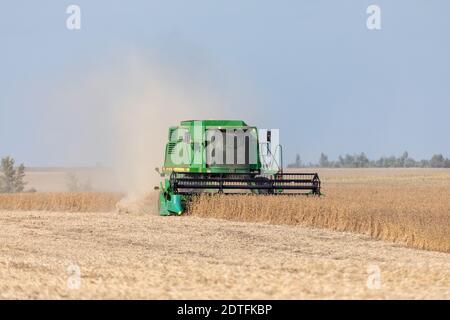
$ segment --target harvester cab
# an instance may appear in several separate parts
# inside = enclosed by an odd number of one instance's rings
[[[179,126],[169,127],[168,141],[165,148],[165,156],[164,165],[160,173],[164,180],[160,185],[159,204],[159,215],[178,215],[183,213],[187,203],[193,195],[204,193],[219,193],[228,194],[245,193],[278,195],[283,194],[303,194],[320,195],[320,180],[317,173],[283,172],[282,148],[278,141],[278,130],[260,130],[240,120],[190,120],[181,122]]]

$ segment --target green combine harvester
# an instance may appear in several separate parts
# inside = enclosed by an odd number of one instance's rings
[[[179,126],[170,127],[165,152],[164,166],[158,171],[165,180],[160,184],[159,207],[160,215],[179,215],[183,213],[187,203],[193,195],[204,193],[222,193],[226,194],[247,193],[271,195],[288,194],[297,194],[320,195],[320,180],[317,173],[283,172],[282,153],[282,148],[278,141],[278,130],[260,130],[240,120],[190,120],[181,122]]]

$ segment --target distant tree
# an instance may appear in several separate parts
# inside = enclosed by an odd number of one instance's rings
[[[397,166],[397,160],[395,156],[393,155],[385,159],[385,167],[394,168]]]
[[[295,162],[291,163],[286,166],[289,168],[299,168],[303,166],[301,158],[299,154],[296,154]]]
[[[447,158],[445,161],[445,166],[444,164],[445,168],[450,168],[450,159]]]
[[[414,159],[408,157],[406,160],[405,158],[404,167],[410,168],[418,166],[418,164]]]
[[[356,167],[361,168],[368,167],[369,165],[369,160],[367,156],[366,156],[364,152],[363,152],[360,154],[355,156],[355,165]]]
[[[329,167],[330,165],[330,163],[328,159],[328,156],[323,153],[321,153],[319,161],[319,166],[322,167]]]
[[[21,164],[17,167],[14,180],[14,192],[23,192],[26,184],[24,181],[25,175],[25,168],[24,164]]]
[[[355,160],[353,156],[354,155],[346,154],[344,158],[344,167],[355,167]]]
[[[419,166],[423,168],[430,167],[430,161],[428,160],[422,160],[419,162]]]
[[[397,161],[397,167],[405,167],[406,161],[408,159],[409,155],[407,151],[406,151],[402,154],[403,155],[399,157]]]
[[[22,164],[17,167],[17,169],[14,165],[16,160],[10,157],[6,157],[1,160],[0,171],[1,172],[0,177],[0,192],[4,193],[8,193],[23,192],[26,182],[24,182],[25,172],[25,166]]]
[[[5,193],[9,193],[13,192],[14,180],[15,173],[14,170],[14,159],[10,158],[11,157],[6,157],[1,160],[1,169],[2,175],[0,178],[1,184],[1,188],[2,188],[1,192]]]
[[[302,165],[302,163],[301,158],[299,154],[296,154],[295,166],[296,168],[300,168]]]
[[[430,161],[430,166],[433,168],[441,168],[445,167],[446,158],[445,160],[442,154],[435,154],[437,155],[433,155]]]
[[[343,157],[339,155],[337,166],[340,167],[344,167],[345,163],[345,161]]]

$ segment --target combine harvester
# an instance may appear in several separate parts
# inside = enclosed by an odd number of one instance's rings
[[[160,215],[179,215],[183,213],[187,202],[194,195],[202,193],[221,193],[228,194],[245,193],[279,195],[284,194],[297,194],[320,195],[320,180],[317,173],[283,172],[282,153],[282,148],[278,141],[278,130],[260,130],[239,120],[190,120],[181,122],[179,126],[169,127],[169,140],[166,145],[164,165],[161,171],[157,169],[164,181],[160,183],[159,208]]]

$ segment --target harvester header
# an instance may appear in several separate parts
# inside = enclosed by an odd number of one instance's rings
[[[185,205],[192,195],[203,193],[224,193],[285,194],[303,194],[320,195],[320,180],[317,173],[283,172],[282,153],[282,148],[278,141],[278,130],[258,129],[248,125],[243,120],[189,120],[181,122],[179,126],[169,127],[168,141],[165,148],[165,157],[164,164],[160,173],[164,180],[160,187],[159,210],[161,215],[181,214],[185,210]]]

